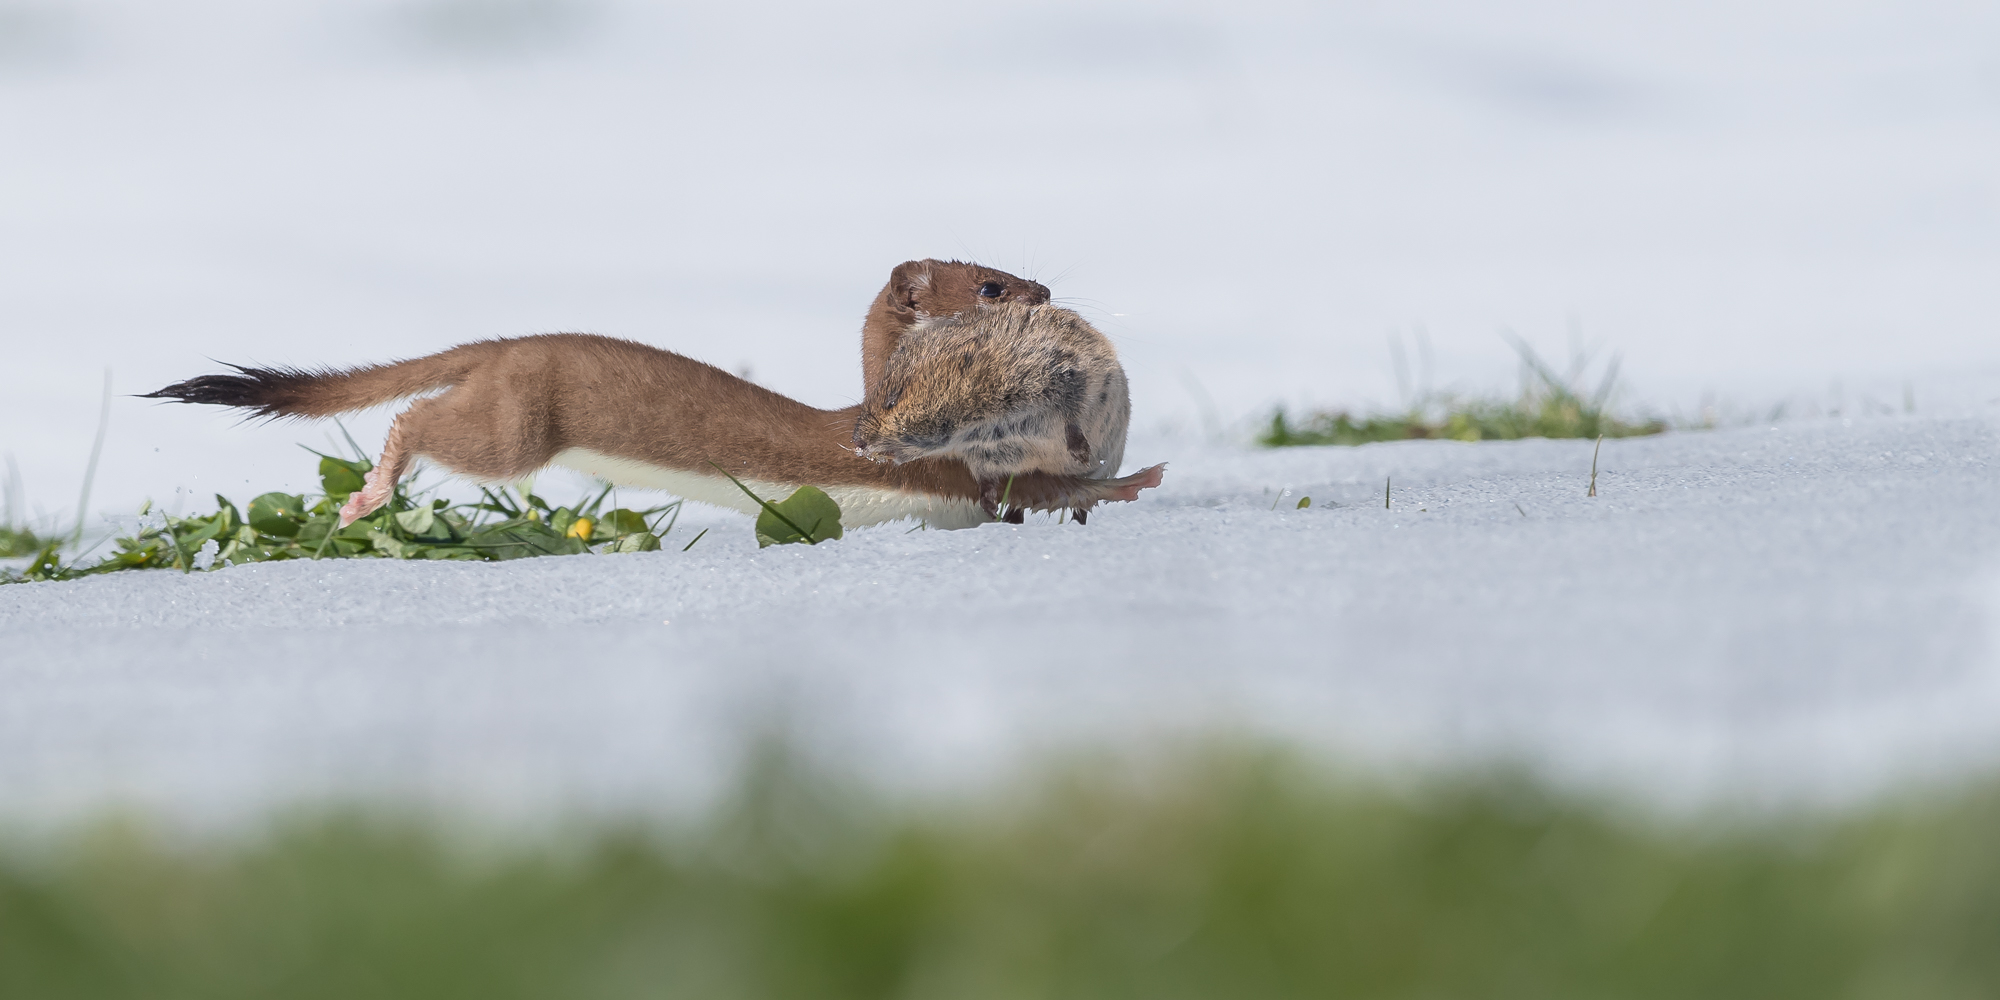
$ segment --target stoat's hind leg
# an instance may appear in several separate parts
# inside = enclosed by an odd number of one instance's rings
[[[352,493],[339,511],[339,525],[343,528],[379,509],[391,498],[395,485],[411,461],[411,452],[403,445],[398,432],[405,422],[400,416],[392,427],[382,455],[371,470],[365,475],[363,488]]]
[[[545,466],[558,450],[545,428],[496,418],[493,412],[475,413],[477,400],[463,397],[460,389],[414,404],[392,422],[381,458],[366,476],[363,489],[352,494],[339,513],[343,527],[377,510],[391,499],[395,485],[417,456],[429,458],[451,472],[487,481],[517,480]],[[503,416],[520,413],[516,407],[499,407]]]

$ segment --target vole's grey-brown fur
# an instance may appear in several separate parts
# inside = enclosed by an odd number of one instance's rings
[[[979,484],[983,501],[1009,494],[1006,478],[1030,472],[1098,479],[1115,476],[1122,460],[1130,412],[1127,380],[1111,342],[1073,311],[1046,305],[1014,301],[914,325],[903,333],[879,380],[871,383],[853,434],[857,454],[896,464],[948,455],[964,462]]]

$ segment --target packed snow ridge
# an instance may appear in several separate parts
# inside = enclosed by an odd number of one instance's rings
[[[1172,460],[1165,486],[1079,526],[1043,520],[949,532],[872,528],[823,545],[756,549],[748,519],[719,513],[693,550],[481,564],[357,561],[262,564],[187,575],[163,570],[0,588],[0,818],[55,819],[126,804],[194,819],[253,815],[298,802],[387,799],[483,810],[672,809],[699,803],[725,781],[745,741],[779,727],[829,761],[907,790],[961,787],[1049,751],[1227,732],[1392,770],[1519,761],[1559,779],[1606,784],[1671,801],[1740,796],[1843,800],[1912,781],[1964,777],[1991,763],[2000,733],[2000,520],[1993,517],[1995,421],[1971,417],[1818,422],[1603,442],[1597,498],[1586,497],[1592,441],[1434,442],[1257,451],[1138,438],[1127,452],[1138,464]]]

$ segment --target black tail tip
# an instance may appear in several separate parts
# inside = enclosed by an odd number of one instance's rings
[[[312,378],[308,373],[235,367],[239,374],[204,375],[173,384],[150,393],[140,394],[138,398],[177,400],[184,403],[226,406],[248,409],[258,416],[275,417],[289,413],[299,384]]]
[[[233,406],[258,406],[265,387],[254,378],[240,375],[208,375],[190,379],[170,385],[150,393],[141,394],[139,398],[172,399],[187,403]]]

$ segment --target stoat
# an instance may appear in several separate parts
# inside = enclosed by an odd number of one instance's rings
[[[782,497],[800,485],[818,485],[839,502],[846,528],[917,516],[938,527],[963,527],[991,520],[998,511],[962,460],[940,456],[891,466],[858,456],[850,443],[862,408],[816,409],[689,358],[635,342],[585,334],[553,334],[470,343],[419,359],[340,371],[242,368],[236,374],[200,376],[146,396],[237,407],[268,417],[324,417],[431,392],[395,418],[376,467],[340,511],[345,525],[383,506],[415,457],[426,457],[455,473],[486,481],[515,481],[549,465],[563,466],[619,484],[665,490],[688,498],[756,513],[759,507],[717,471],[726,470],[763,497]],[[893,279],[877,304],[892,296],[895,308],[871,312],[863,344],[896,345],[900,317],[946,317],[981,308],[982,303],[1046,301],[1046,288],[975,264],[914,261],[906,295]],[[1016,477],[1006,499],[1010,509],[1086,511],[1102,500],[1130,500],[1162,479],[1158,466],[1121,479],[1094,479],[1035,471]]]
[[[897,464],[945,455],[962,460],[979,484],[983,503],[1012,496],[1006,478],[1029,472],[1089,478],[1114,477],[1122,461],[1130,411],[1127,380],[1111,342],[1073,311],[1023,300],[916,323],[903,333],[876,380],[871,380],[852,439],[859,455]]]

